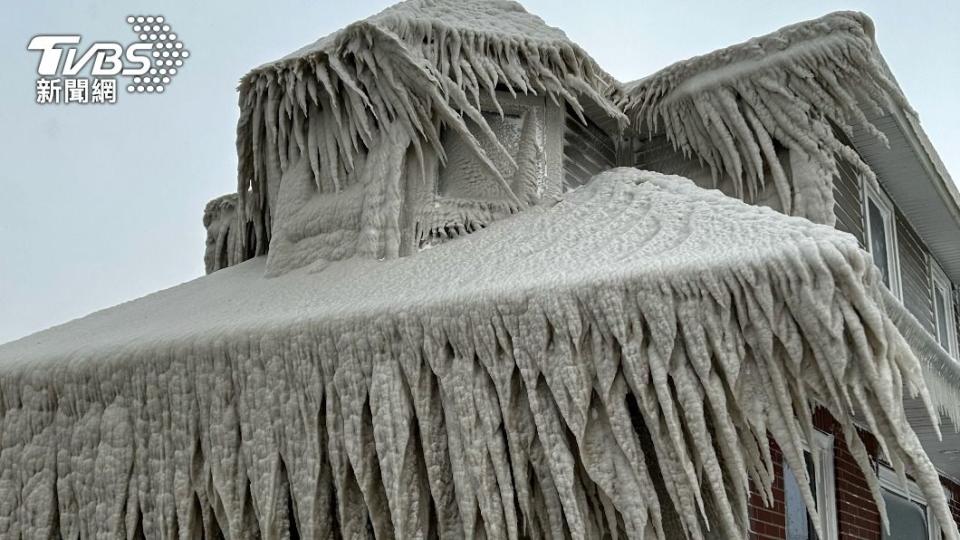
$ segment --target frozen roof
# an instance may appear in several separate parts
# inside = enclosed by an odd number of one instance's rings
[[[0,374],[14,365],[36,368],[60,364],[63,359],[103,361],[102,353],[134,347],[142,351],[177,343],[239,338],[306,325],[330,325],[342,320],[363,321],[389,314],[428,311],[447,305],[471,306],[558,290],[575,291],[621,280],[656,289],[658,282],[680,284],[690,280],[723,279],[721,274],[767,264],[809,246],[828,245],[859,261],[864,257],[853,238],[841,232],[723,196],[720,192],[699,189],[688,179],[626,169],[602,175],[589,186],[566,194],[563,201],[545,208],[538,206],[450,243],[422,251],[414,256],[389,261],[349,260],[333,263],[323,272],[296,271],[276,278],[263,278],[261,258],[105,310],[0,347]],[[656,209],[644,203],[654,198]]]
[[[960,281],[960,194],[877,47],[873,22],[861,12],[836,12],[814,20],[797,23],[748,41],[673,64],[649,76],[624,85],[624,108],[640,131],[663,129],[679,148],[703,158],[715,170],[757,182],[760,174],[772,176],[782,197],[791,190],[764,145],[769,140],[817,157],[825,179],[835,175],[835,155],[843,156],[871,183],[877,175],[882,186],[890,193],[952,279]],[[850,148],[832,135],[835,126],[843,129],[854,144]],[[789,212],[791,200],[785,200],[784,208]],[[823,113],[828,122],[816,118]]]
[[[561,29],[549,26],[539,17],[526,11],[519,3],[509,0],[460,1],[446,0],[407,0],[391,6],[363,21],[374,25],[402,36],[412,32],[416,28],[431,27],[450,30],[468,40],[484,37],[494,40],[530,41],[550,44],[556,42],[568,44],[572,43]],[[330,50],[341,31],[337,31],[278,59],[280,63],[313,54],[321,50]]]
[[[902,388],[922,389],[922,367],[885,311],[880,273],[850,235],[696,187],[689,179],[615,168],[549,206],[538,206],[460,240],[409,257],[381,262],[357,259],[332,264],[318,274],[302,269],[269,280],[261,257],[0,347],[0,391],[4,405],[2,470],[21,472],[2,483],[27,509],[4,523],[9,532],[40,533],[37,523],[60,523],[61,530],[123,531],[129,522],[154,532],[188,522],[196,505],[222,528],[269,531],[293,522],[284,512],[294,512],[303,537],[337,528],[346,537],[372,528],[380,535],[414,536],[436,525],[442,537],[483,527],[488,537],[518,537],[522,527],[533,537],[584,536],[592,526],[638,538],[651,527],[666,538],[702,534],[702,516],[727,538],[746,535],[749,484],[770,486],[769,433],[794,471],[803,471],[803,437],[812,435],[811,402],[826,407],[852,434],[854,411],[862,411],[895,465],[907,464],[941,523],[952,523],[936,471],[903,416]],[[868,480],[875,474],[856,435],[848,441]],[[680,524],[661,520],[663,505],[675,505]],[[639,414],[650,436],[642,442],[630,418]],[[659,469],[651,474],[645,466],[644,452],[655,452]],[[328,495],[328,505],[286,504]],[[606,503],[581,494],[602,489]]]

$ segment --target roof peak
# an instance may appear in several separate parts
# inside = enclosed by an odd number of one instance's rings
[[[455,33],[460,37],[471,39],[481,37],[522,42],[551,43],[560,42],[572,44],[563,30],[550,26],[540,17],[527,11],[521,4],[512,0],[405,0],[329,34],[277,60],[256,68],[254,71],[313,55],[334,46],[337,38],[353,25],[371,25],[388,32],[407,42],[423,40],[425,35]]]

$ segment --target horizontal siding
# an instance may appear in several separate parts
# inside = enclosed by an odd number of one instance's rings
[[[575,115],[568,110],[565,121],[563,147],[564,191],[584,184],[597,174],[615,167],[617,153],[614,141],[592,121],[588,119],[586,125]]]
[[[930,270],[927,257],[927,251],[922,241],[898,209],[896,215],[896,222],[898,246],[904,306],[915,316],[920,323],[932,333],[935,331],[934,324],[932,293],[930,279]]]
[[[932,293],[930,280],[929,255],[927,247],[905,217],[894,199],[895,215],[895,222],[903,301],[904,305],[929,332],[935,332]],[[836,228],[849,233],[856,237],[862,246],[866,246],[866,239],[862,184],[856,171],[846,160],[837,159],[839,176],[835,181],[834,189],[835,199]],[[843,132],[837,130],[838,139],[847,144],[851,144]]]
[[[635,140],[632,155],[632,165],[636,168],[685,177],[694,181],[697,185],[710,189],[718,187],[713,175],[707,166],[701,163],[695,158],[687,158],[679,151],[674,149],[672,144],[664,134]]]

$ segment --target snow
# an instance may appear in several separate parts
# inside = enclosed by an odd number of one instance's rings
[[[736,181],[738,195],[754,197],[761,186],[772,179],[786,213],[805,217],[820,223],[833,224],[832,178],[837,176],[837,159],[848,161],[868,182],[876,182],[874,173],[833,127],[850,136],[853,126],[862,125],[886,144],[885,136],[869,122],[864,111],[911,109],[894,82],[889,79],[875,43],[873,23],[864,13],[837,12],[815,20],[799,23],[731,47],[677,63],[639,81],[626,85],[626,97],[621,103],[635,128],[651,133],[663,129],[676,148],[707,163],[716,174],[724,174]],[[787,177],[775,155],[776,143],[809,160],[813,172],[802,182]],[[797,201],[797,192],[821,192],[819,196]]]
[[[605,532],[633,538],[745,537],[749,480],[769,499],[772,479],[767,433],[773,437],[793,470],[804,471],[801,441],[812,436],[811,402],[822,404],[844,427],[847,443],[880,499],[874,474],[852,420],[863,414],[894,466],[910,470],[941,523],[952,523],[936,472],[904,417],[903,399],[916,391],[932,410],[923,382],[923,367],[886,312],[881,276],[851,236],[698,188],[685,178],[615,168],[551,205],[539,205],[464,237],[408,257],[381,261],[359,257],[266,278],[263,256],[0,347],[3,430],[0,440],[0,537],[45,537],[57,523],[63,536],[134,536],[139,528],[163,539],[220,529],[228,539],[260,532],[263,538],[286,538],[293,522],[301,537],[431,537],[599,537]]]

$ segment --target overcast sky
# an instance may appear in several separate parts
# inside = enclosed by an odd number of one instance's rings
[[[0,98],[0,343],[203,275],[204,230],[200,219],[206,201],[235,189],[236,159],[234,140],[237,112],[235,84],[248,69],[282,55],[390,4],[373,0],[240,2],[183,0],[159,2],[109,0],[88,2],[74,1],[23,2],[0,18],[3,71]],[[949,169],[960,176],[960,106],[955,89],[960,85],[960,10],[946,1],[905,2],[821,1],[787,2],[751,1],[524,1],[524,5],[551,25],[561,27],[607,70],[623,82],[639,78],[675,61],[733,44],[791,23],[847,8],[867,12],[876,22],[879,45]],[[164,15],[192,55],[162,96],[120,95],[116,106],[41,106],[34,103],[38,54],[25,49],[33,34],[82,34],[84,45],[92,41],[129,42],[133,36],[124,19],[131,14]]]

